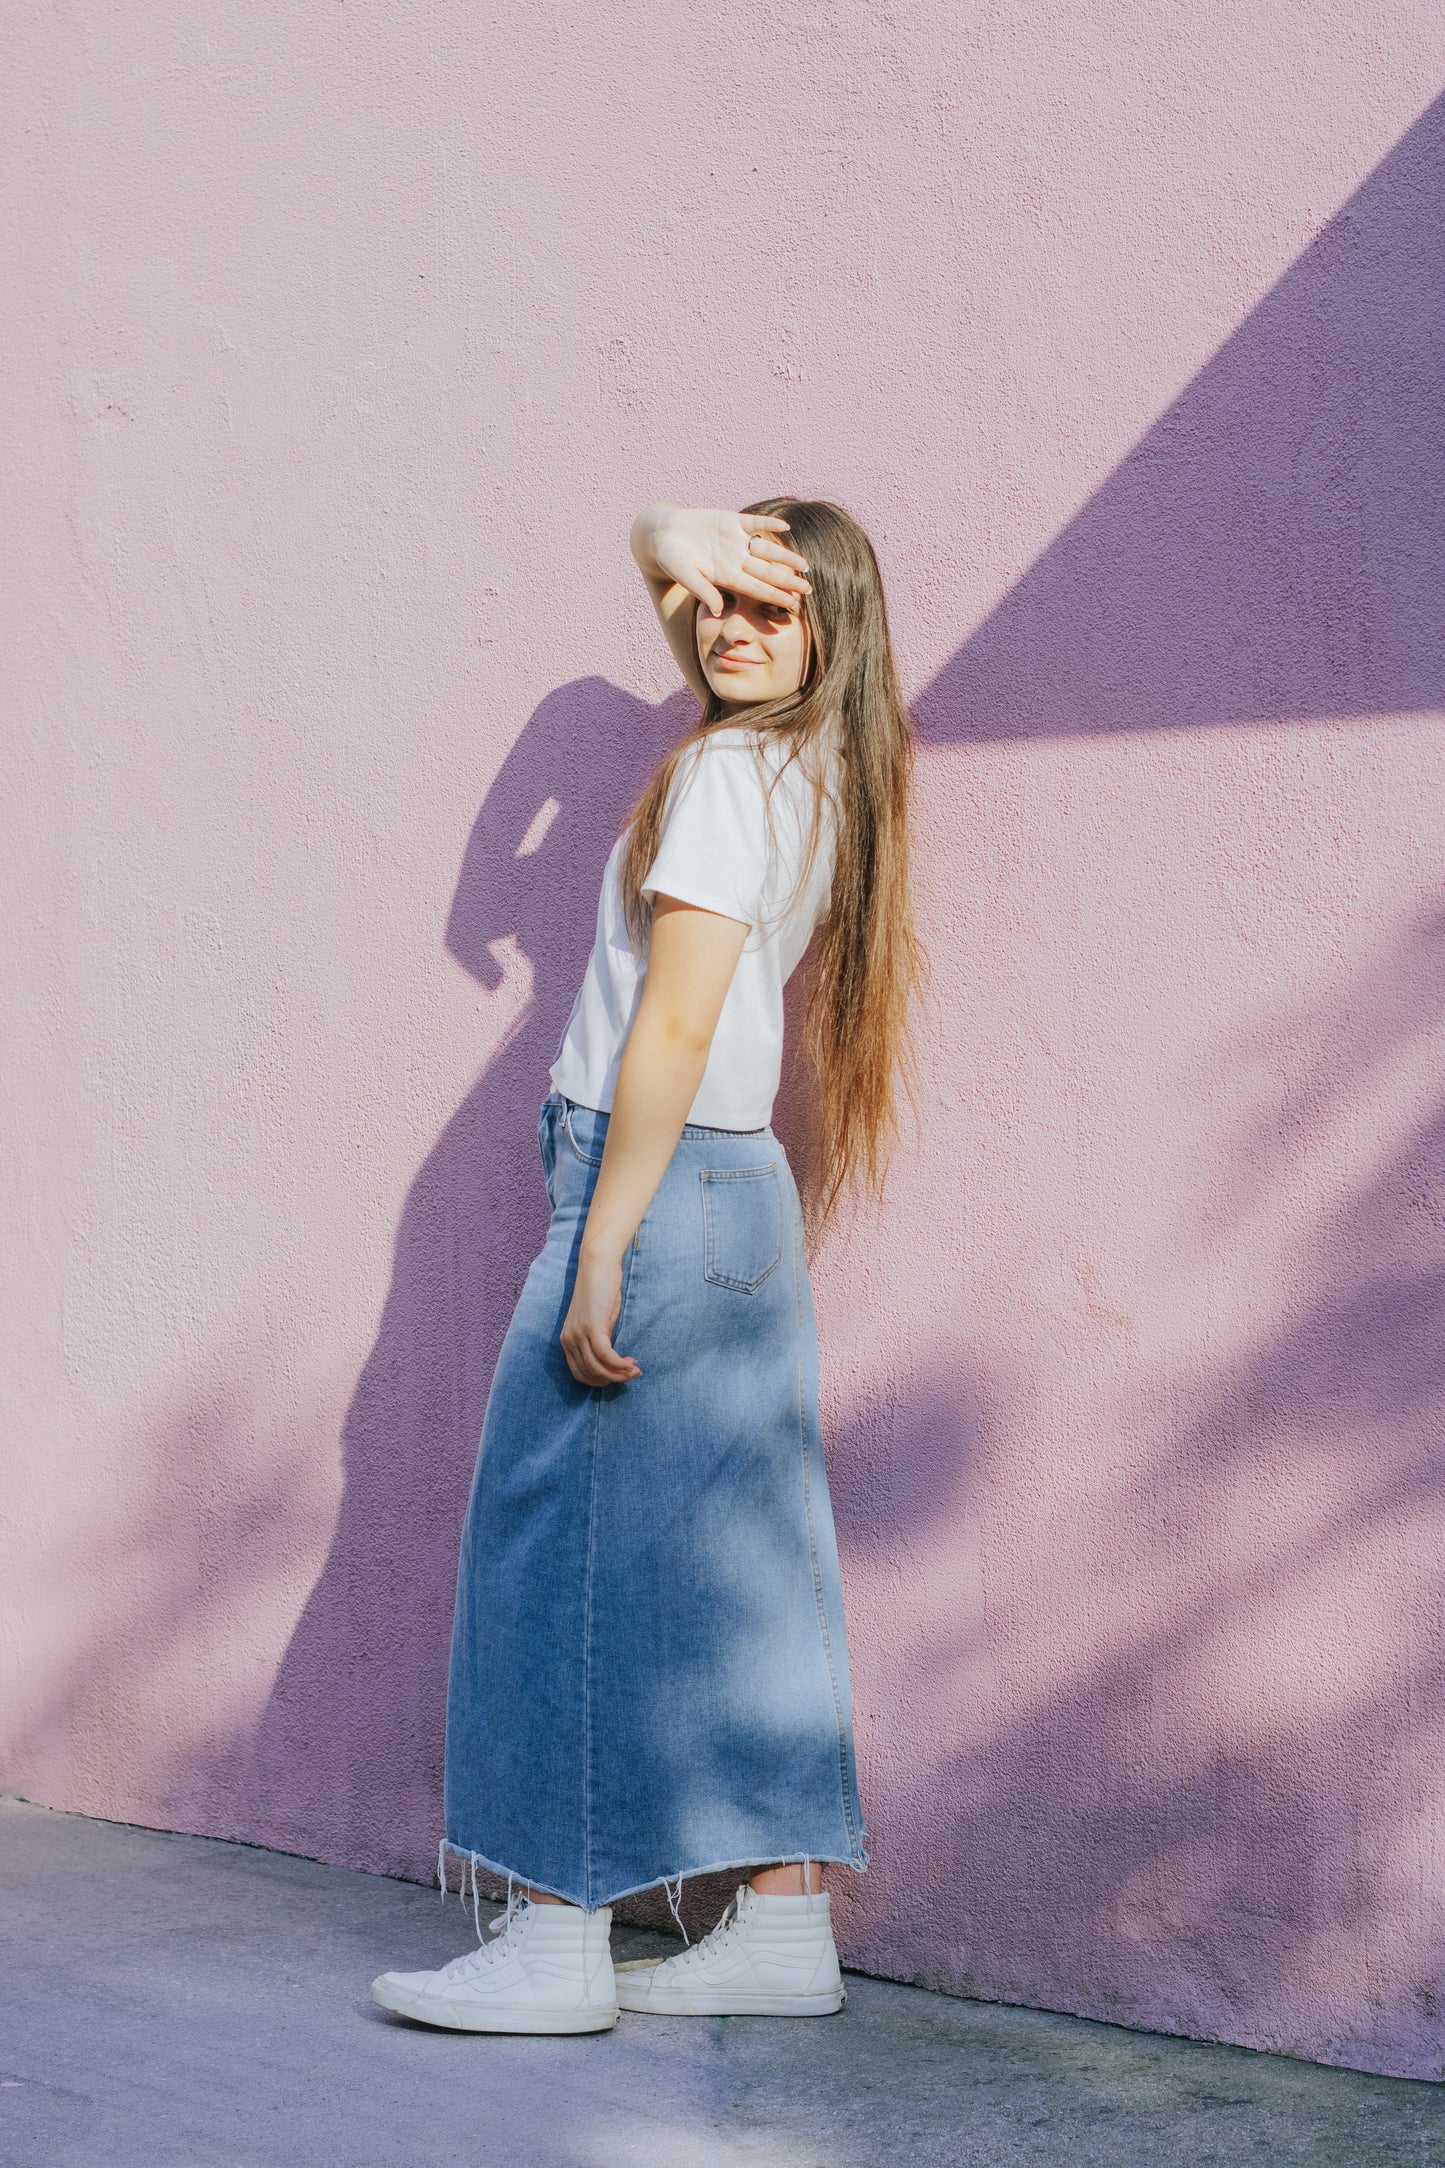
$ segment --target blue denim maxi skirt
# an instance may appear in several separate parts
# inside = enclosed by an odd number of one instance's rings
[[[552,1217],[543,1248],[529,1269],[492,1380],[461,1547],[449,1681],[445,1789],[446,1848],[474,1864],[519,1879],[588,1909],[683,1875],[801,1858],[868,1863],[857,1787],[841,1581],[819,1429],[817,1333],[795,1179],[772,1128],[743,1133],[688,1125],[625,1258],[615,1346],[641,1364],[640,1378],[597,1389],[574,1381],[559,1342],[609,1118],[550,1091],[537,1131]]]

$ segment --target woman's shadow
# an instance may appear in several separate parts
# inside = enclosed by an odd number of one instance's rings
[[[450,954],[491,994],[504,989],[509,944],[532,968],[531,995],[411,1183],[397,1232],[392,1277],[378,1332],[348,1408],[342,1435],[344,1490],[330,1551],[288,1646],[251,1747],[246,1826],[253,1840],[378,1872],[418,1874],[440,1839],[445,1697],[458,1542],[493,1368],[521,1283],[545,1233],[547,1209],[535,1132],[548,1075],[591,944],[602,871],[623,819],[658,758],[688,727],[691,702],[682,692],[654,708],[596,677],[570,683],[541,702],[497,773],[469,839],[445,937]]]

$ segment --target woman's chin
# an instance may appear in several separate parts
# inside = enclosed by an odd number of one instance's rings
[[[760,704],[773,696],[768,691],[744,687],[725,679],[721,683],[714,679],[708,679],[713,691],[720,702],[730,706],[743,706]]]

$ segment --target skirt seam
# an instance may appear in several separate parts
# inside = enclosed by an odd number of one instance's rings
[[[797,1375],[804,1505],[816,1610],[821,1644],[835,1712],[839,1801],[850,1847],[850,1864],[855,1864],[864,1856],[849,1796],[847,1742],[845,1720],[827,1620],[820,1563],[817,1552],[812,1496],[810,1461],[813,1444],[803,1374],[803,1350],[805,1327],[801,1271],[796,1234],[794,1248],[796,1298],[799,1314]]]
[[[584,1598],[583,1697],[583,1886],[590,1897],[592,1887],[592,1807],[594,1776],[592,1697],[593,1598],[601,1408],[600,1393],[594,1388],[590,1429],[588,1546]]]
[[[606,1388],[593,1388],[593,1410],[585,1616],[584,1675],[584,1887],[591,1899],[593,1888],[592,1842],[595,1769],[592,1702],[593,1598],[595,1571],[598,1478],[602,1439],[603,1394]],[[632,1291],[637,1240],[635,1236],[627,1251],[618,1320],[613,1334],[614,1346],[622,1337]]]

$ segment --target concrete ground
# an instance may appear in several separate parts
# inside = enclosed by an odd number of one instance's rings
[[[1024,2010],[964,2001],[851,1975],[845,2012],[817,2020],[623,2018],[615,2033],[572,2040],[442,2034],[389,2017],[369,2001],[369,1981],[380,1969],[438,1964],[468,1945],[459,1904],[413,1886],[240,1846],[91,1821],[0,1801],[0,2160],[9,2168],[515,2168],[985,2168],[1284,2168],[1445,2168],[1445,2088],[1357,2074]],[[636,1931],[615,1937],[628,1956],[669,1947],[660,1937]]]

